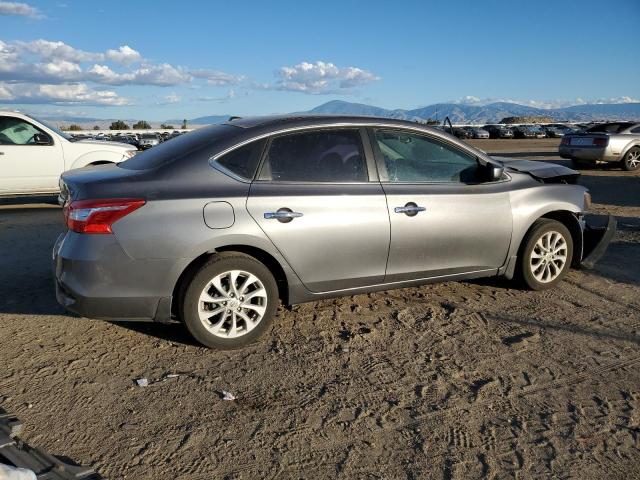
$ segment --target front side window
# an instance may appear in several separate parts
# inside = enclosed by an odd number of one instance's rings
[[[0,117],[0,144],[5,145],[33,145],[37,144],[35,137],[36,134],[45,135],[42,131],[31,124],[21,119],[13,117]]]
[[[472,183],[477,182],[478,166],[477,159],[473,156],[428,136],[399,131],[375,130],[375,137],[383,162],[380,174],[383,181],[398,182],[414,182],[447,183],[455,182]]]
[[[364,152],[359,131],[355,129],[338,129],[336,130],[324,130],[284,135],[273,139],[267,153],[260,176],[261,180],[303,182],[364,182],[368,181]]]

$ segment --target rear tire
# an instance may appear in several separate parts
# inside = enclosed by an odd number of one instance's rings
[[[518,260],[517,272],[522,283],[531,290],[542,290],[551,288],[558,284],[567,273],[571,265],[573,253],[573,243],[570,231],[561,223],[553,219],[540,218],[534,223],[523,239]]]
[[[640,147],[632,147],[626,154],[622,162],[624,170],[629,171],[635,171],[640,169]]]
[[[196,272],[187,287],[180,306],[181,316],[187,328],[196,340],[207,347],[219,349],[237,349],[254,342],[267,330],[273,319],[279,301],[277,284],[273,276],[266,266],[251,256],[235,252],[224,252],[215,255]]]

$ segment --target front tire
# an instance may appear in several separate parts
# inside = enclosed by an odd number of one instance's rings
[[[187,328],[196,340],[207,347],[219,349],[238,349],[256,341],[272,322],[278,303],[278,290],[276,281],[266,266],[251,256],[235,252],[223,252],[215,255],[197,271],[187,287],[181,305],[181,316]]]
[[[573,251],[573,242],[569,230],[561,223],[555,220],[542,218],[535,222],[523,240],[518,263],[518,272],[521,280],[527,288],[534,290],[542,290],[554,287],[562,280],[569,270],[572,261]]]
[[[640,148],[636,147],[632,147],[626,154],[623,160],[623,169],[627,171],[635,171],[640,169]]]

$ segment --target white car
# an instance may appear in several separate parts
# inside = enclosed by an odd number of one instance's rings
[[[55,194],[59,191],[59,177],[65,171],[86,166],[108,163],[117,163],[130,158],[138,152],[132,145],[103,141],[77,140],[42,121],[21,113],[0,111],[0,196]]]

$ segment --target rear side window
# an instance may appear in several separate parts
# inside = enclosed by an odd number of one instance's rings
[[[218,164],[230,172],[246,180],[252,180],[255,175],[264,145],[264,141],[255,141],[238,148],[224,155],[216,160]]]
[[[214,125],[216,126],[203,127],[187,134],[181,135],[170,142],[164,142],[136,155],[130,159],[118,164],[119,167],[131,170],[139,170],[154,169],[173,161],[189,156],[192,153],[202,149],[209,148],[214,152],[216,147],[220,142],[224,142],[231,138],[241,130],[236,127],[224,125]]]
[[[632,129],[630,132],[636,134],[640,134],[640,126],[637,127]]]
[[[619,133],[633,125],[632,123],[611,123],[605,124],[597,125],[588,129],[587,132],[594,133]]]
[[[286,135],[274,138],[271,143],[260,176],[260,180],[303,182],[367,182],[368,178],[360,132],[356,129],[338,129],[334,130],[324,130]]]

